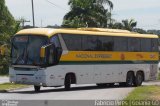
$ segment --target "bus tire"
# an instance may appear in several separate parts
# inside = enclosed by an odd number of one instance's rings
[[[99,87],[106,87],[108,85],[104,83],[97,83],[96,85]]]
[[[64,83],[65,87],[65,90],[68,91],[70,90],[71,86],[71,75],[66,75],[65,80],[65,85]]]
[[[144,78],[143,75],[143,73],[141,72],[137,72],[136,75],[134,85],[137,86],[141,86]]]
[[[34,88],[35,92],[40,92],[40,86],[35,86],[34,84]]]
[[[110,87],[114,87],[114,84],[116,83],[108,83],[109,88]]]
[[[126,82],[120,82],[119,85],[121,87],[125,87],[126,86]]]
[[[134,73],[133,72],[129,72],[127,73],[126,82],[126,86],[129,87],[133,86],[134,80]]]

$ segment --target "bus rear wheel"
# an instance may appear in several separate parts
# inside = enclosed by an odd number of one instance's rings
[[[40,86],[35,86],[34,84],[34,88],[35,92],[39,92],[40,90]]]
[[[126,86],[130,87],[133,86],[134,80],[134,76],[133,72],[129,72],[127,73],[126,82]]]
[[[65,85],[64,83],[65,87],[65,90],[68,91],[70,90],[71,86],[71,75],[66,75],[65,80]]]
[[[121,87],[125,87],[126,86],[126,82],[120,82],[119,85]]]
[[[141,86],[143,81],[143,73],[141,72],[137,72],[136,75],[134,85],[137,86]]]

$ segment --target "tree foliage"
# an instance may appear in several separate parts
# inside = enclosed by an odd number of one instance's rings
[[[5,0],[0,0],[0,32],[1,36],[3,34],[12,34],[13,29],[14,31],[14,26],[16,22],[15,21],[14,19],[8,10],[7,6],[5,4]]]
[[[131,31],[132,31],[135,26],[136,28],[137,22],[133,19],[129,19],[131,20],[125,19],[127,20],[122,20],[122,23],[124,27],[124,29]]]
[[[69,1],[68,5],[69,4],[71,9],[64,17],[63,25],[61,26],[70,27],[107,27],[109,19],[110,19],[111,14],[105,6],[107,4],[111,10],[112,8],[113,10],[113,3],[109,0],[69,0]]]
[[[19,23],[16,22],[11,14],[8,9],[6,5],[5,4],[5,0],[0,0],[0,52],[2,52],[2,49],[8,48],[5,51],[7,50],[8,54],[10,50],[10,39],[11,35],[15,34],[19,27]],[[9,59],[9,55],[7,56],[2,56],[2,54],[0,54],[0,74],[4,74],[8,73]]]
[[[133,31],[141,34],[147,34],[147,31],[143,29],[139,28],[134,28]]]
[[[124,19],[126,20],[122,20],[122,22],[118,22],[112,23],[111,28],[118,29],[123,29],[131,31],[134,31],[132,30],[136,27],[137,23],[134,19]],[[136,30],[139,31],[141,30]]]

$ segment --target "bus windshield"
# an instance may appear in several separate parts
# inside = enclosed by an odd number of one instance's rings
[[[12,65],[40,65],[45,64],[41,62],[40,55],[40,49],[42,46],[47,44],[48,42],[48,38],[44,36],[36,36],[22,35],[18,35],[20,36],[15,36],[12,41],[12,51],[11,55],[12,59]]]

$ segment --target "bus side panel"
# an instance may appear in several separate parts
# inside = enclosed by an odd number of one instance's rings
[[[126,80],[126,76],[128,71],[133,71],[135,76],[137,71],[142,71],[144,72],[145,80],[150,80],[150,64],[110,64],[105,64],[103,65],[58,65],[51,67],[50,67],[45,70],[46,74],[46,85],[49,86],[59,86],[64,85],[65,77],[67,73],[74,73],[76,78],[76,84],[89,84],[104,83],[108,83],[125,82]]]
[[[144,72],[145,80],[149,80],[150,76],[149,78],[150,72],[150,64],[114,64],[108,65],[110,64],[106,65],[108,64],[104,65],[95,65],[94,68],[95,66],[94,70],[95,68],[94,81],[96,83],[106,83],[121,82],[125,82],[126,80],[126,78],[127,72],[131,71],[135,72],[134,73],[135,76],[137,71],[142,71]]]
[[[150,75],[149,78],[150,76],[149,80],[156,80],[158,76],[158,64],[150,64],[150,68],[149,66],[150,71]],[[146,80],[147,80],[147,79],[146,78]]]
[[[97,83],[107,83],[118,82],[118,81],[122,82],[126,80],[125,76],[127,76],[123,73],[126,73],[128,69],[127,69],[125,65],[121,65],[111,64],[113,65],[107,64],[103,64],[105,65],[95,65],[95,66],[94,70],[95,68],[94,74],[95,72],[94,78],[94,82]],[[120,68],[121,67],[123,68]]]
[[[94,83],[93,80],[93,65],[55,65],[57,66],[50,67],[46,69],[46,75],[47,75],[46,79],[47,77],[46,81],[48,86],[57,86],[64,85],[65,78],[66,74],[70,73],[74,73],[76,78],[77,84],[89,84]]]

